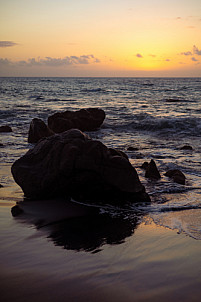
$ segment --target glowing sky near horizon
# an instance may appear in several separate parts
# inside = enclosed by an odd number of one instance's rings
[[[142,0],[138,1],[134,0],[56,0],[37,0],[33,1],[27,0],[0,0],[0,76],[201,76],[201,0]]]

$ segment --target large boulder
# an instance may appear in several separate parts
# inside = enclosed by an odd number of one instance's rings
[[[22,157],[13,164],[11,170],[15,181],[22,189],[26,197],[33,199],[42,198],[46,199],[56,197],[63,197],[67,198],[71,197],[77,200],[87,201],[117,201],[115,202],[128,201],[136,202],[145,201],[150,201],[149,197],[139,179],[136,171],[125,156],[119,152],[114,152],[99,141],[90,139],[87,135],[76,129],[70,130],[41,140]]]
[[[78,111],[72,112],[74,111],[67,111],[59,113],[56,113],[51,116],[48,117],[48,127],[56,133],[60,133],[66,131],[70,129],[76,128],[82,131],[91,131],[95,130],[100,127],[103,122],[105,118],[105,113],[102,109],[94,108],[90,108],[86,109],[81,109]]]
[[[36,143],[41,139],[45,137],[48,137],[54,134],[54,132],[50,129],[49,128],[41,119],[35,118],[31,121],[28,134],[28,142],[31,143]]]

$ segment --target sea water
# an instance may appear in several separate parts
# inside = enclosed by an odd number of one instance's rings
[[[107,117],[99,130],[87,133],[93,138],[102,141],[106,146],[118,149],[126,152],[132,165],[136,168],[140,178],[153,202],[149,206],[139,205],[131,205],[125,209],[119,209],[108,205],[102,206],[101,210],[114,215],[123,214],[130,218],[138,212],[146,220],[183,232],[196,239],[201,239],[201,102],[201,78],[0,78],[0,125],[11,125],[13,133],[0,133],[0,163],[10,165],[34,145],[27,143],[27,137],[30,123],[33,118],[39,118],[46,122],[49,115],[67,110],[78,110],[82,108],[97,107],[103,109]],[[144,172],[140,167],[144,161],[149,161],[154,159],[162,177],[157,181],[152,181],[144,177]],[[163,174],[170,169],[179,169],[186,175],[186,185],[177,184]],[[2,174],[0,182],[4,187],[13,182],[13,178]],[[192,146],[192,150],[181,150],[184,145]],[[128,147],[134,147],[133,151],[128,151]]]
[[[78,302],[89,301],[103,302],[164,301],[200,301],[201,267],[200,259],[201,247],[201,130],[201,78],[0,78],[0,125],[10,125],[14,132],[0,134],[0,184],[4,187],[0,187],[0,288],[2,301],[74,301]],[[28,132],[30,123],[33,118],[40,118],[46,122],[49,115],[67,110],[76,110],[89,107],[98,107],[105,111],[106,117],[102,126],[95,131],[86,133],[94,139],[102,141],[106,146],[124,151],[135,168],[152,201],[150,204],[127,204],[120,206],[94,203],[82,205],[73,200],[67,203],[58,200],[37,202],[23,200],[23,191],[15,184],[10,171],[12,163],[34,146],[28,143]],[[144,170],[140,168],[143,163],[154,159],[162,177],[158,180],[146,179]],[[164,175],[168,169],[179,169],[186,175],[186,185],[176,184]],[[16,202],[23,208],[24,214],[12,217],[11,211]],[[189,150],[182,150],[184,145],[192,146]],[[78,215],[82,210],[89,213],[86,215]]]

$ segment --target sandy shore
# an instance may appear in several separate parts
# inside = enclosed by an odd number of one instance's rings
[[[2,201],[0,205],[1,226],[0,237],[1,242],[0,257],[0,284],[2,301],[76,301],[181,301],[199,301],[201,293],[201,247],[200,242],[171,230],[156,226],[152,223],[148,224],[143,223],[138,226],[133,235],[126,238],[124,243],[115,245],[105,244],[98,253],[92,253],[84,251],[68,250],[54,244],[47,229],[38,229],[33,225],[12,217],[10,208],[15,204]]]
[[[172,230],[157,226],[146,217],[143,223],[137,220],[130,223],[120,219],[114,219],[97,213],[98,210],[69,202],[55,201],[20,203],[23,198],[21,190],[13,182],[7,165],[1,171],[2,175],[8,175],[6,179],[7,185],[0,189],[0,240],[1,244],[0,251],[0,289],[2,302],[13,301],[17,302],[34,301],[89,301],[104,302],[115,301],[119,302],[148,301],[169,301],[196,302],[200,301],[201,291],[201,242]],[[13,217],[10,211],[17,201],[24,212],[21,216]]]

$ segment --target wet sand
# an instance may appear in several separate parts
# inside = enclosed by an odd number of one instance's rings
[[[25,222],[19,222],[18,218],[13,218],[10,211],[13,203],[0,203],[1,222],[0,277],[1,297],[3,301],[101,301],[199,301],[201,293],[201,247],[200,242],[186,236],[153,224],[141,223],[132,236],[126,238],[124,243],[113,245],[108,244],[101,246],[101,250],[95,253],[65,249],[60,246],[56,246],[48,235],[48,230],[39,229]]]
[[[201,241],[176,232],[163,227],[157,226],[146,217],[143,223],[139,220],[129,222],[119,219],[111,218],[106,215],[100,216],[96,209],[69,202],[58,201],[34,202],[20,202],[23,198],[21,190],[12,181],[8,166],[5,165],[1,171],[2,175],[8,172],[6,180],[7,185],[0,189],[0,240],[1,244],[0,251],[0,289],[2,302],[13,301],[17,302],[32,301],[89,301],[104,302],[115,301],[119,302],[148,301],[165,301],[199,302],[201,295]],[[17,201],[24,212],[20,216],[13,217],[10,211]]]

